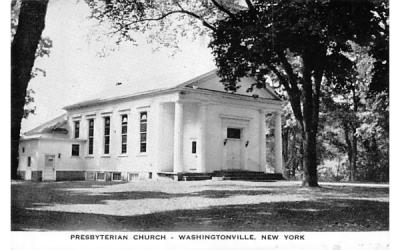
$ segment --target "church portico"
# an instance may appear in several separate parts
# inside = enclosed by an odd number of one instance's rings
[[[235,107],[221,103],[202,100],[188,100],[181,98],[172,102],[160,103],[161,106],[167,107],[168,111],[161,114],[160,124],[163,131],[169,131],[174,135],[169,137],[173,142],[168,144],[173,146],[173,151],[169,153],[169,166],[161,168],[164,172],[179,173],[211,173],[217,171],[249,171],[271,173],[267,166],[266,158],[269,151],[273,151],[275,160],[272,173],[282,174],[282,157],[278,157],[282,151],[280,112],[272,111],[268,109],[256,108],[248,110],[239,105]],[[267,150],[266,143],[267,126],[266,121],[266,114],[274,114],[276,127],[274,131],[275,142],[273,150]],[[160,132],[161,137],[168,136]],[[167,130],[165,126],[173,126]]]

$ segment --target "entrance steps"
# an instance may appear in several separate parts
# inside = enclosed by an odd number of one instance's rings
[[[284,180],[282,174],[272,173],[267,173],[255,171],[233,170],[223,170],[221,171],[215,171],[211,173],[205,173],[183,172],[179,173],[169,172],[159,172],[158,175],[160,177],[164,177],[179,181],[184,181],[207,180],[237,180],[260,181],[265,181]]]
[[[204,173],[184,172],[177,173],[171,172],[160,172],[158,173],[157,173],[159,177],[164,177],[179,181],[186,181],[205,180],[209,180],[212,178],[212,174],[210,173]]]
[[[232,170],[224,170],[220,171],[214,171],[213,174],[213,179],[226,180],[239,180],[260,181],[265,181],[282,180],[284,179],[282,175],[283,174],[273,173],[267,173],[256,171],[233,170]]]

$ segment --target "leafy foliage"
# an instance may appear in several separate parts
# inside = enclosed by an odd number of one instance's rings
[[[134,33],[138,31],[145,32],[150,31],[148,39],[169,47],[175,47],[177,38],[181,37],[201,35],[207,33],[211,35],[210,45],[226,90],[234,92],[240,87],[237,83],[241,77],[253,76],[258,80],[249,90],[255,87],[264,87],[267,83],[280,90],[290,103],[296,123],[286,127],[287,142],[299,143],[297,135],[300,133],[302,142],[301,147],[296,149],[296,155],[301,151],[306,179],[309,185],[317,185],[317,158],[322,159],[344,151],[346,147],[338,137],[334,143],[337,147],[337,151],[330,149],[322,139],[326,136],[318,132],[320,128],[320,99],[332,91],[339,90],[347,94],[358,85],[361,79],[354,79],[354,60],[348,56],[353,50],[353,44],[370,47],[369,53],[375,56],[375,79],[387,77],[388,33],[388,4],[386,0],[347,1],[343,0],[286,1],[282,0],[246,0],[244,6],[232,1],[223,0],[199,1],[178,0],[158,1],[133,0],[86,0],[92,10],[92,17],[102,21],[112,22],[110,34],[119,36],[121,40],[135,41]],[[344,118],[350,120],[357,116],[350,114]],[[343,108],[349,108],[348,104],[342,103]],[[328,133],[338,132],[336,128]]]
[[[324,90],[336,89],[349,90],[347,83],[359,84],[351,79],[354,65],[354,61],[348,55],[352,50],[352,44],[356,43],[362,46],[376,43],[376,30],[381,28],[381,21],[377,21],[376,16],[382,1],[345,1],[341,0],[311,1],[272,1],[253,1],[253,8],[239,11],[234,16],[217,21],[216,25],[217,29],[212,35],[211,47],[219,69],[219,73],[223,80],[227,90],[236,91],[239,79],[246,76],[251,76],[257,79],[257,87],[262,87],[266,82],[265,75],[273,75],[279,81],[286,93],[291,104],[294,115],[301,129],[304,147],[304,160],[305,182],[309,185],[317,185],[317,154],[316,145],[322,145],[317,139],[319,124],[320,102]]]
[[[177,48],[179,38],[188,38],[195,39],[210,33],[214,28],[213,23],[219,18],[224,18],[229,10],[232,1],[199,0],[195,1],[187,0],[167,0],[163,1],[143,0],[85,0],[92,10],[91,17],[97,20],[102,24],[106,24],[110,27],[110,31],[106,34],[109,36],[117,36],[117,44],[126,41],[135,43],[137,39],[137,32],[145,33],[147,36],[147,42],[172,48]]]

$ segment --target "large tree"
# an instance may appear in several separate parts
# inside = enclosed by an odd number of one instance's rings
[[[246,0],[242,6],[238,1],[219,0],[199,1],[178,0],[160,1],[129,0],[87,0],[92,8],[94,17],[102,21],[106,19],[112,23],[110,34],[118,34],[129,40],[134,40],[133,33],[139,31],[156,30],[156,34],[149,37],[170,46],[178,34],[185,36],[190,29],[195,34],[205,33],[199,26],[207,28],[211,38],[210,46],[216,59],[219,74],[222,78],[227,90],[236,91],[239,79],[246,76],[254,76],[258,81],[256,87],[263,87],[267,83],[265,76],[269,75],[276,79],[287,94],[295,117],[301,130],[303,146],[304,185],[318,186],[317,169],[317,136],[320,110],[321,86],[331,86],[347,81],[353,64],[345,54],[351,50],[349,40],[363,45],[380,43],[375,50],[381,53],[385,59],[386,39],[381,39],[382,29],[387,32],[386,20],[387,0],[362,0],[295,0],[291,1],[279,0]],[[382,72],[386,72],[384,66]],[[381,66],[389,63],[385,62]]]
[[[18,152],[20,136],[21,124],[22,118],[27,115],[24,109],[26,102],[32,100],[29,95],[27,99],[27,92],[28,84],[32,76],[32,70],[39,46],[47,46],[45,40],[41,40],[42,32],[45,26],[45,19],[48,2],[48,0],[22,0],[19,11],[18,22],[12,22],[12,25],[16,25],[16,29],[11,45],[11,178],[15,179],[17,177],[18,157]],[[11,4],[16,4],[14,0]]]
[[[351,51],[350,40],[362,45],[373,43],[375,30],[381,27],[375,16],[377,5],[374,1],[345,1],[341,0],[311,1],[284,1],[273,0],[269,1],[253,1],[253,7],[236,13],[234,17],[229,17],[217,22],[217,31],[213,33],[213,38],[210,44],[216,59],[220,74],[223,78],[228,89],[236,89],[238,80],[245,76],[255,76],[259,81],[259,86],[265,84],[265,75],[275,74],[287,94],[297,121],[301,127],[304,152],[303,160],[304,170],[303,185],[318,186],[317,169],[317,137],[319,122],[321,87],[338,86],[344,82],[349,82],[349,77],[353,69],[353,62],[345,55]]]

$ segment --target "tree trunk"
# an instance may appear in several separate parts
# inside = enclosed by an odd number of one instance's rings
[[[318,187],[317,166],[316,134],[312,131],[307,131],[303,133],[303,146],[304,150],[303,161],[304,172],[302,184],[304,186],[314,187]]]
[[[351,154],[351,159],[349,156],[350,170],[350,180],[352,181],[356,181],[357,179],[357,172],[356,168],[357,160],[357,139],[355,135],[355,132],[357,131],[352,131],[351,140],[351,145],[349,145]],[[349,154],[350,156],[350,153]]]
[[[357,152],[357,141],[356,134],[355,136],[356,130],[352,128],[351,129],[351,124],[344,122],[344,133],[346,144],[346,148],[348,157],[349,167],[349,179],[350,181],[354,181],[356,180],[356,176]]]
[[[303,162],[304,172],[302,185],[312,187],[318,187],[317,158],[317,139],[316,137],[318,129],[319,111],[319,97],[320,85],[315,83],[314,84],[314,92],[312,82],[311,71],[308,66],[312,59],[304,55],[303,60],[303,94],[304,98],[302,103],[303,105],[303,121],[302,134],[304,154],[303,157]],[[314,82],[318,81],[314,74]],[[308,56],[308,53],[304,54]]]
[[[318,187],[317,158],[317,143],[316,145],[317,137],[316,139],[317,132],[319,115],[319,111],[318,106],[315,105],[315,96],[313,99],[311,83],[305,84],[304,91],[305,100],[303,103],[303,120],[299,120],[297,116],[296,119],[300,124],[304,124],[301,127],[302,130],[301,135],[303,140],[301,144],[302,162],[303,175],[302,176],[302,185],[312,187]],[[292,110],[295,104],[291,102],[292,106]]]
[[[21,123],[24,113],[24,109],[26,93],[29,81],[30,81],[32,68],[34,64],[36,51],[40,40],[42,32],[45,26],[45,19],[48,0],[22,0],[17,29],[11,45],[11,178],[13,179],[17,178],[18,157]]]
[[[290,171],[288,167],[290,165],[289,158],[290,160],[289,143],[289,136],[290,134],[289,129],[282,131],[282,153],[284,161],[285,164],[284,164],[283,168],[287,170],[287,178],[289,178],[290,180],[291,175]]]

